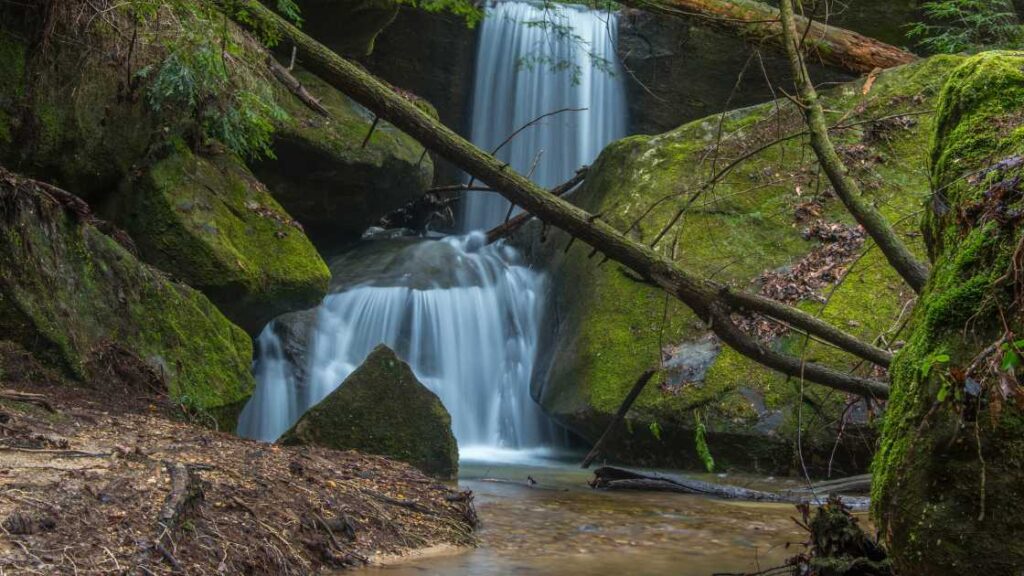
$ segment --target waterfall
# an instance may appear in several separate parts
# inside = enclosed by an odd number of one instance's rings
[[[529,393],[529,380],[533,370],[545,277],[523,265],[516,250],[504,245],[485,245],[485,236],[482,232],[419,242],[402,249],[382,277],[346,288],[327,297],[319,309],[307,353],[305,383],[297,382],[293,370],[285,359],[279,337],[271,325],[259,337],[260,360],[257,364],[258,391],[241,415],[240,434],[272,442],[308,408],[323,399],[354,371],[379,342],[387,345],[409,364],[420,381],[438,395],[453,417],[453,430],[463,452],[488,446],[518,449],[543,446],[551,437],[551,430]],[[425,267],[434,278],[424,278]],[[446,268],[437,274],[435,264]]]
[[[410,365],[420,381],[438,395],[451,414],[462,457],[509,458],[500,449],[521,450],[552,445],[554,430],[530,395],[530,382],[536,358],[547,283],[545,275],[526,266],[517,250],[504,244],[487,245],[482,230],[502,221],[510,205],[497,195],[477,195],[464,202],[463,227],[469,234],[405,244],[371,277],[336,287],[319,308],[302,366],[295,366],[272,323],[258,337],[257,390],[240,417],[239,435],[273,442],[309,408],[329,394],[357,368],[377,344],[385,343]],[[582,112],[566,112],[551,116],[521,132],[500,151],[500,157],[548,188],[569,178],[580,166],[591,163],[606,144],[625,134],[624,89],[614,50],[615,16],[565,4],[549,9],[525,2],[506,2],[489,9],[481,31],[473,109],[473,142],[491,150],[522,126],[541,115],[564,108],[588,108]]]
[[[562,4],[548,5],[525,2],[501,2],[489,9],[482,25],[475,75],[471,133],[473,143],[488,151],[496,149],[517,130],[545,114],[562,111],[539,121],[517,135],[496,153],[499,158],[540,185],[549,188],[568,180],[578,168],[593,161],[607,144],[626,135],[626,103],[622,69],[616,55],[617,14],[591,10],[581,6]],[[462,221],[465,229],[489,228],[501,222],[508,212],[509,202],[496,194],[472,193],[463,206]]]

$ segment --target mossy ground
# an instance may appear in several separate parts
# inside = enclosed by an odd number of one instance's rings
[[[285,445],[315,445],[341,450],[358,450],[365,453],[384,455],[406,462],[433,476],[448,479],[458,477],[458,449],[451,428],[451,418],[438,397],[419,382],[408,365],[402,361],[388,348],[380,346],[369,355],[362,365],[345,380],[340,387],[307,411],[293,427],[282,436],[280,442]]]
[[[259,331],[269,320],[283,313],[316,305],[327,291],[329,270],[298,224],[286,213],[237,157],[228,152],[198,157],[186,149],[180,149],[123,184],[111,207],[114,221],[131,235],[146,261],[203,291],[232,320],[252,333]]]
[[[981,171],[1024,152],[1024,53],[984,53],[970,58],[952,74],[942,93],[931,154],[935,195],[927,210],[924,226],[934,262],[932,277],[914,312],[906,347],[897,355],[890,374],[893,390],[873,471],[873,513],[902,573],[929,575],[1016,573],[1024,563],[1024,546],[1019,537],[1024,530],[1024,412],[1011,399],[1002,401],[996,372],[987,367],[995,360],[982,354],[1007,331],[1019,334],[1022,327],[1015,257],[1022,240],[1021,228],[970,217],[972,205],[992,199],[985,192],[1012,175],[1004,170]],[[983,390],[976,401],[940,401],[940,389],[956,379],[955,374],[981,365],[969,374]],[[1010,211],[1022,207],[1019,195],[1008,197]]]
[[[828,182],[818,171],[805,137],[795,138],[751,157],[709,189],[701,190],[712,174],[757,147],[803,129],[802,119],[789,103],[771,103],[697,121],[658,137],[631,137],[610,146],[595,163],[587,182],[573,200],[623,231],[639,220],[629,234],[649,245],[693,194],[702,193],[676,227],[660,241],[657,248],[691,270],[742,289],[757,289],[750,283],[763,272],[791,265],[817,245],[803,238],[793,212],[798,204],[812,199],[820,203],[822,221],[851,222],[840,203],[826,193]],[[588,258],[590,248],[576,244],[557,266],[559,285],[572,286],[571,297],[556,296],[560,325],[550,384],[539,394],[546,409],[592,439],[600,432],[599,423],[616,410],[639,373],[660,363],[663,346],[701,340],[708,332],[690,312],[658,290],[634,281],[616,264]],[[640,446],[660,464],[699,465],[692,443],[693,410],[698,410],[708,421],[711,452],[716,453],[716,435],[728,446],[736,436],[758,436],[763,442],[736,453],[714,454],[726,467],[792,470],[800,384],[765,369],[725,348],[709,369],[704,381],[669,393],[652,384],[640,397],[633,408],[630,449],[614,451],[613,456],[630,459]],[[835,144],[848,151],[855,174],[871,199],[920,253],[924,251],[915,227],[928,191],[927,144],[932,130],[932,114],[942,82],[960,59],[944,56],[881,74],[866,95],[863,81],[841,87],[824,95],[831,122],[849,126],[834,133]],[[892,329],[911,294],[877,251],[866,244],[865,254],[850,266],[850,272],[839,286],[825,294],[828,303],[806,302],[803,307],[871,342]],[[806,456],[828,458],[845,396],[807,385],[802,418]],[[827,347],[791,335],[775,343],[778,348],[843,369],[853,369],[859,362]],[[766,412],[779,414],[771,431],[756,431]],[[655,421],[659,430],[679,429],[661,442],[650,429]],[[549,243],[560,251],[568,240],[556,233]],[[754,464],[760,449],[773,453],[766,463]],[[847,465],[864,468],[866,445],[858,462]],[[902,114],[897,125],[890,118]]]

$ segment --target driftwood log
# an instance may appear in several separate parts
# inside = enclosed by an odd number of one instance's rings
[[[614,467],[602,467],[594,470],[594,479],[589,483],[593,488],[611,490],[653,491],[700,495],[723,499],[762,502],[823,505],[828,501],[829,494],[821,492],[813,493],[800,493],[795,491],[781,492],[767,492],[732,485],[712,483],[674,475],[649,472],[640,472]],[[868,498],[856,496],[842,496],[842,502],[849,508],[856,511],[867,510],[870,502]]]

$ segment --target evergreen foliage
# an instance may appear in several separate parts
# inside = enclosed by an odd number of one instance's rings
[[[911,25],[908,36],[919,41],[922,47],[931,52],[948,54],[993,47],[1018,47],[1024,39],[1024,29],[1019,22],[1010,0],[931,0],[923,3],[922,8],[927,20]]]

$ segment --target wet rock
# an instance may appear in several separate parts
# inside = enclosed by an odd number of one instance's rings
[[[350,57],[367,55],[373,52],[376,38],[395,18],[399,9],[399,2],[395,0],[297,0],[303,18],[303,31],[312,36],[335,52]]]
[[[1018,52],[987,52],[972,57],[952,73],[937,106],[931,153],[931,181],[943,199],[926,205],[923,230],[932,260],[932,273],[904,335],[907,342],[891,366],[891,397],[873,470],[872,516],[885,538],[897,572],[924,576],[988,574],[1013,574],[1024,561],[1024,457],[1024,391],[1014,370],[1020,359],[1005,352],[1015,345],[998,344],[1022,332],[1020,291],[1022,281],[1018,259],[1021,243],[1019,211],[1022,199],[1019,170],[1024,152],[1020,129],[1024,112],[1024,57]],[[1009,208],[1018,216],[1003,219]]]
[[[404,5],[394,20],[377,38],[373,53],[361,60],[368,69],[394,85],[414,93],[430,102],[436,109],[443,124],[463,135],[468,135],[473,87],[473,77],[477,46],[477,29],[468,28],[463,17],[446,13],[429,12]],[[439,182],[456,182],[462,178],[462,171],[440,159],[437,164],[437,177]]]
[[[358,369],[354,372],[333,392],[322,401],[308,410],[278,441],[285,445],[315,445],[340,450],[355,450],[366,453],[382,455],[406,462],[434,477],[448,479],[456,477],[458,470],[458,449],[451,427],[451,418],[438,397],[419,382],[408,365],[397,357],[392,350],[382,345],[375,349]]]

